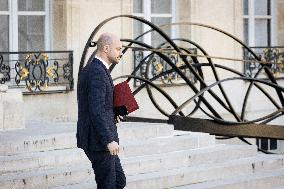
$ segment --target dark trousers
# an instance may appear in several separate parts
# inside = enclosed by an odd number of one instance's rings
[[[97,185],[97,189],[123,189],[126,185],[126,178],[123,170],[121,165],[119,157],[116,155],[114,156],[109,153],[111,152],[105,151],[85,151],[86,154],[90,161],[91,161],[93,170],[94,170],[95,178]]]

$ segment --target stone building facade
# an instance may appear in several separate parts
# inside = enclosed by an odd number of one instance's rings
[[[48,51],[73,50],[73,64],[74,90],[66,93],[57,93],[34,95],[23,95],[26,120],[39,119],[57,121],[76,121],[77,117],[76,86],[79,63],[85,45],[89,36],[96,26],[104,20],[110,17],[123,14],[140,16],[158,25],[176,22],[188,22],[205,24],[219,28],[235,36],[243,41],[249,46],[284,46],[284,0],[262,0],[258,1],[250,0],[128,0],[36,0],[0,0],[0,19],[1,23],[0,46],[0,51]],[[243,50],[241,46],[228,37],[210,29],[187,24],[163,29],[171,38],[180,37],[189,39],[197,43],[206,50],[209,55],[237,59],[243,59]],[[110,31],[115,33],[122,38],[132,39],[142,32],[148,31],[149,27],[128,18],[118,18],[108,23],[102,27],[99,33]],[[251,118],[265,115],[273,110],[273,106],[255,91],[251,95],[253,100],[248,102],[247,116]],[[153,105],[149,99],[145,89],[137,95],[137,100],[141,108],[132,115],[144,117],[165,118]],[[243,94],[249,83],[237,82],[223,86],[228,89],[228,94],[237,110],[240,111]],[[165,87],[160,86],[180,104],[194,94],[184,85],[174,85]],[[135,65],[132,51],[128,51],[123,58],[123,63],[117,65],[112,73],[113,78],[130,73]],[[244,62],[220,60],[214,60],[214,63],[223,64],[240,72],[244,73]],[[151,45],[157,45],[162,41],[156,33],[144,36],[143,41]],[[159,99],[159,104],[170,113],[174,110],[166,100],[154,91],[155,98]],[[214,77],[211,70],[204,68],[205,80],[209,83],[213,81]],[[219,74],[225,79],[229,74],[222,70]],[[273,123],[283,125],[284,119],[280,118]],[[197,112],[196,117],[205,117],[201,112]],[[230,118],[220,107],[221,114]],[[213,101],[213,105],[218,109],[218,104]],[[277,148],[283,144],[280,141]],[[279,79],[280,85],[284,83]],[[271,90],[272,94],[277,95]]]

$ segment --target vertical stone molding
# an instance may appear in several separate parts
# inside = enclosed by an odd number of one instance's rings
[[[1,90],[0,93],[0,131],[12,130],[25,128],[25,120],[24,107],[23,96],[21,91],[17,89],[10,89],[8,90]]]

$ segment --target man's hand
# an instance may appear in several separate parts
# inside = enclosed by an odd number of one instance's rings
[[[118,116],[117,115],[115,119],[116,123],[120,123],[123,119],[123,117],[119,115]]]
[[[114,107],[114,111],[115,117],[118,116],[124,116],[128,115],[128,111],[125,105],[122,106]]]
[[[114,141],[108,144],[107,145],[108,150],[110,151],[111,155],[118,155],[119,151],[119,146],[117,142]]]

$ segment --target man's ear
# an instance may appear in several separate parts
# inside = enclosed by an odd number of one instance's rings
[[[104,47],[104,51],[105,53],[109,52],[109,45],[105,45]]]

